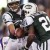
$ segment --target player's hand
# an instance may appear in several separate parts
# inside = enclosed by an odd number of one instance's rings
[[[23,28],[16,28],[15,32],[15,36],[20,37],[23,35]]]

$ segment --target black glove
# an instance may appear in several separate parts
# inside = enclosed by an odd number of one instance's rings
[[[16,25],[20,25],[22,22],[22,20],[19,20],[14,23]]]
[[[22,20],[17,20],[14,24],[14,25],[17,29],[18,26],[19,28],[22,22]]]

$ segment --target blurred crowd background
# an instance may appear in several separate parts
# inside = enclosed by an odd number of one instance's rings
[[[37,4],[40,11],[45,11],[50,18],[50,0],[25,0],[21,0],[21,3],[25,3],[24,4],[28,2],[29,1],[29,2],[33,2]],[[5,34],[6,27],[3,26],[4,23],[2,21],[2,14],[7,11],[8,11],[8,8],[6,7],[2,7],[0,10],[0,37],[4,36],[5,36],[4,32]],[[2,35],[3,36],[1,36],[1,35]]]

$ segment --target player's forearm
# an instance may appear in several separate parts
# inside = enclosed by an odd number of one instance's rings
[[[13,24],[10,24],[8,27],[9,30],[12,35],[16,34],[15,33],[15,28]]]
[[[28,37],[26,47],[29,48],[36,37],[34,36],[36,35],[31,34],[33,35],[28,35]]]
[[[26,47],[28,47],[28,49],[36,37],[35,34],[33,26],[30,26],[28,30],[28,36],[27,43]]]

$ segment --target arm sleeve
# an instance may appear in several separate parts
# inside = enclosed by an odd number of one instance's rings
[[[13,22],[11,21],[13,21],[10,15],[5,13],[6,14],[3,14],[2,18],[4,23],[8,26],[11,24],[13,24]]]

